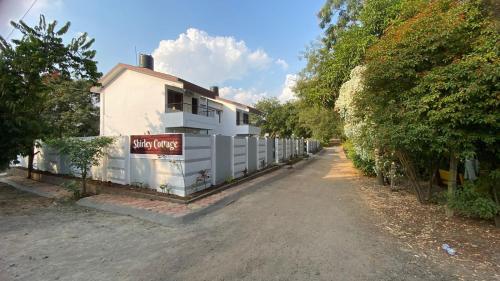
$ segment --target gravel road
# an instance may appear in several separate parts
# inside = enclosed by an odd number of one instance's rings
[[[14,190],[7,186],[0,186],[0,280],[221,280],[457,280],[457,269],[442,266],[415,253],[376,226],[377,217],[368,210],[357,194],[356,174],[338,146],[328,149],[305,167],[291,170],[289,176],[277,178],[225,207],[188,224],[168,227],[125,216],[88,209],[69,203],[54,203],[38,197]],[[31,207],[23,209],[23,204]]]

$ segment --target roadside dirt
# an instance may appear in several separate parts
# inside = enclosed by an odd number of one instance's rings
[[[0,183],[0,216],[13,215],[13,214],[20,215],[25,215],[30,213],[34,210],[41,208],[48,207],[54,204],[54,199],[51,199],[42,197],[18,190],[3,183]]]
[[[493,222],[477,220],[456,216],[449,218],[445,215],[445,206],[434,204],[422,205],[417,201],[415,196],[405,189],[394,192],[390,191],[388,187],[382,187],[376,184],[374,179],[366,178],[358,178],[361,196],[370,208],[381,217],[382,221],[379,226],[403,241],[408,247],[433,260],[438,263],[459,266],[473,272],[478,280],[487,279],[500,280],[500,229],[496,228]],[[446,242],[458,252],[455,256],[448,255],[441,247]]]

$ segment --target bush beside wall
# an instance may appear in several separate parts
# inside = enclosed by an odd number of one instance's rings
[[[345,152],[347,157],[351,160],[356,168],[362,171],[364,175],[371,176],[375,176],[375,162],[372,160],[367,159],[363,159],[363,157],[357,153],[351,141],[350,140],[346,140],[343,144],[343,148]]]

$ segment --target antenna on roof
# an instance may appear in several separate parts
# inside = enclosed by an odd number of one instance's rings
[[[138,65],[138,57],[137,50],[136,46],[134,46],[135,56],[135,61],[136,59],[135,65]]]

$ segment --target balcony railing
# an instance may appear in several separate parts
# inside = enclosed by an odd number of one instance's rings
[[[193,108],[192,104],[186,103],[168,103],[166,112],[168,113],[173,112],[186,112],[199,115],[211,117],[215,116],[216,109],[209,107],[205,105],[198,105],[196,110],[193,113]]]
[[[257,127],[259,126],[257,121],[250,120],[247,122],[246,122],[242,120],[240,120],[240,123],[236,125],[239,126],[249,125],[252,126]]]
[[[259,122],[260,124],[261,120],[256,118],[254,114],[250,113],[247,113],[249,117],[245,118],[242,113],[242,115],[240,115],[240,119],[238,120],[237,118],[237,126],[249,125],[252,126],[259,127]]]

